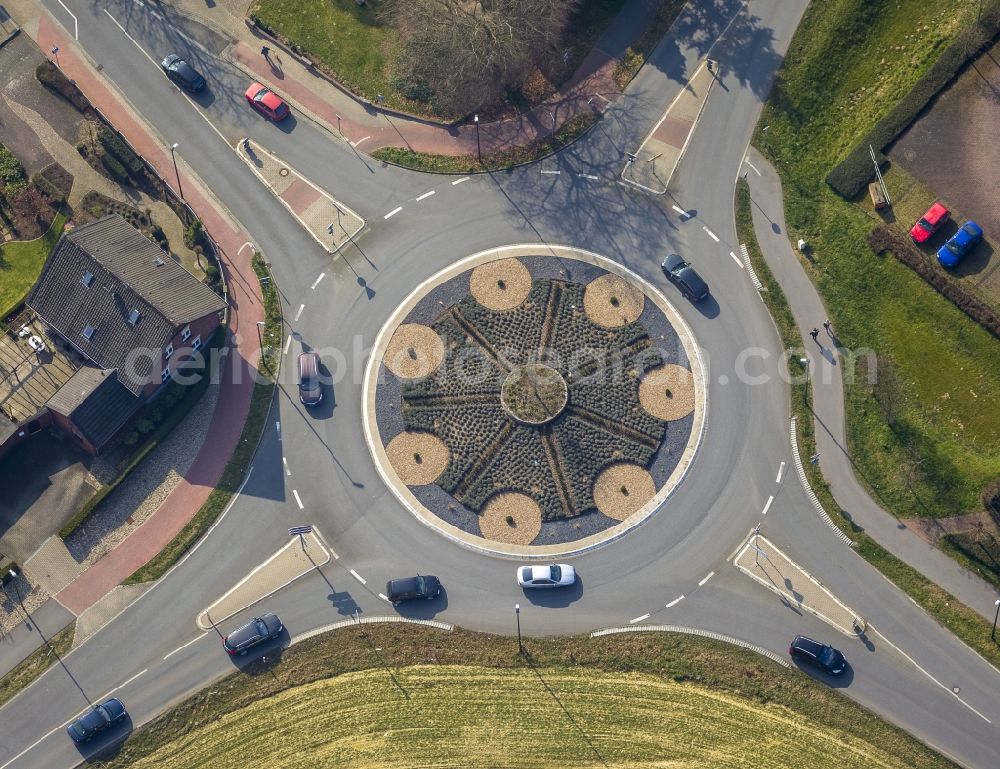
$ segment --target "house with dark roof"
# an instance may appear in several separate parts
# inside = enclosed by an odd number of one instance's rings
[[[191,360],[216,331],[226,302],[119,215],[111,215],[63,234],[25,302],[51,334],[75,349],[87,362],[48,400],[45,409],[52,422],[73,436],[87,451],[96,454],[117,435],[142,404],[152,398],[164,387],[178,367]]]

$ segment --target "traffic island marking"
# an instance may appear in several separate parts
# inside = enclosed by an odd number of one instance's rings
[[[732,561],[740,571],[767,589],[779,595],[785,605],[794,610],[804,610],[814,615],[846,635],[856,637],[867,629],[867,622],[839,600],[814,577],[794,562],[772,543],[759,534],[754,532]]]
[[[248,608],[329,562],[331,553],[314,530],[292,539],[268,559],[259,565],[225,594],[200,613],[196,623],[201,630],[209,630],[221,622]]]

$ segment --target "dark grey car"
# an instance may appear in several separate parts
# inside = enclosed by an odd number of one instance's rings
[[[67,726],[67,732],[74,742],[79,743],[86,742],[99,733],[124,720],[128,716],[123,702],[117,698],[111,698],[96,706]]]
[[[709,295],[709,287],[693,267],[680,256],[676,254],[669,254],[661,265],[666,276],[679,287],[682,292],[693,302],[699,302]]]
[[[845,656],[838,650],[832,647],[805,636],[797,635],[790,644],[789,653],[792,658],[813,664],[833,675],[839,675],[847,668],[847,662]]]
[[[168,78],[183,89],[193,93],[197,93],[203,90],[206,83],[204,77],[197,72],[194,68],[179,56],[175,54],[169,54],[161,63],[161,67]]]
[[[419,576],[390,580],[386,586],[386,597],[394,604],[404,601],[416,599],[434,599],[441,593],[441,584],[436,576]]]
[[[223,646],[230,655],[241,655],[246,654],[248,650],[259,644],[276,638],[283,630],[283,625],[275,613],[268,613],[260,617],[256,617],[246,624],[235,630],[223,639]]]

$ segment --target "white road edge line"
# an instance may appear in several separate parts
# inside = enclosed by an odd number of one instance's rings
[[[776,478],[775,483],[777,484],[781,483],[782,478],[786,463],[784,460],[780,464]]]
[[[194,639],[170,652],[162,658],[164,661],[175,654],[185,649],[203,638],[208,634],[208,630]]]
[[[294,317],[294,322],[298,322],[305,307],[305,305],[301,304],[299,308]]]
[[[745,268],[741,260],[736,255],[734,252],[730,251],[730,255],[740,268],[741,269],[745,269]]]
[[[323,272],[316,279],[311,286],[311,290],[315,290],[315,289],[325,276],[325,272]]]
[[[642,621],[649,618],[651,616],[650,612],[640,616],[629,620],[629,624],[634,624]]]
[[[708,227],[703,225],[703,229],[709,237],[711,237],[715,242],[719,242],[720,238],[711,231]]]
[[[770,495],[763,509],[761,514],[766,515],[774,499],[774,495]]]
[[[543,169],[539,171],[541,174],[552,175],[559,175],[561,174],[561,170],[551,170]]]
[[[699,587],[705,584],[714,576],[715,572],[712,571],[702,579],[698,584]]]
[[[685,595],[682,595],[665,605],[665,608],[670,608],[674,606],[684,599]]]
[[[74,24],[74,39],[78,41],[79,40],[78,27],[78,22],[77,18],[68,8],[62,1],[63,0],[58,0],[61,7],[73,18]]]
[[[384,215],[384,219],[387,220],[396,214],[402,211],[402,206],[398,206],[398,207],[394,209],[388,213]]]
[[[451,182],[452,186],[455,186],[459,184],[469,180],[471,177],[465,176]]]
[[[415,200],[417,202],[421,201],[435,194],[436,192],[435,190],[431,190],[417,197]]]
[[[744,163],[748,166],[759,176],[761,176],[760,172],[750,161],[748,155],[744,159]]]
[[[304,506],[297,491],[298,490],[293,489],[293,495],[300,510],[305,508]]]
[[[670,206],[674,211],[682,216],[686,214],[686,211],[675,205]]]
[[[366,585],[366,580],[357,573],[354,569],[350,569],[350,573],[363,585]]]

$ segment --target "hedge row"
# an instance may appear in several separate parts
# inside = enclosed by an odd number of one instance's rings
[[[143,162],[120,136],[108,127],[102,124],[99,130],[99,140],[105,150],[116,158],[127,171],[129,176],[135,180],[141,179],[145,169]]]
[[[129,176],[127,171],[120,161],[114,155],[106,153],[101,156],[101,161],[104,166],[117,181],[122,184],[129,184]]]
[[[963,30],[930,68],[888,114],[879,121],[858,144],[852,152],[827,175],[826,182],[842,197],[850,199],[859,194],[873,177],[873,172],[869,146],[873,147],[880,166],[887,160],[881,151],[905,131],[938,93],[947,86],[961,69],[1000,33],[1000,0],[985,0],[979,23]]]
[[[920,276],[937,291],[952,302],[969,317],[996,337],[1000,339],[1000,315],[991,307],[976,297],[960,282],[951,278],[939,269],[902,235],[880,224],[868,235],[868,243],[879,255],[888,250]]]
[[[90,104],[86,98],[73,82],[68,79],[51,61],[47,61],[36,68],[36,78],[40,83],[68,101],[73,107],[82,113],[86,113],[90,108]]]

